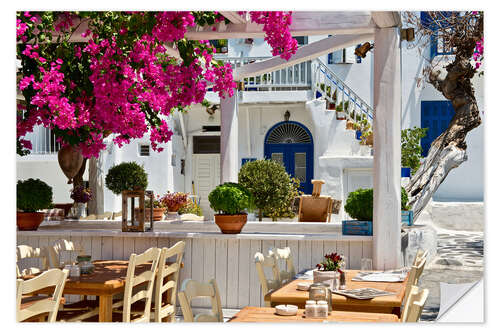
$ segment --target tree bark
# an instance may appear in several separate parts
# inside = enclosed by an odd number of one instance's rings
[[[94,156],[91,158],[89,164],[89,186],[92,192],[93,196],[92,200],[90,200],[88,204],[89,214],[96,214],[96,215],[104,213],[104,209],[103,205],[104,201],[103,194],[103,178],[101,169],[102,159],[102,152],[97,160]]]
[[[411,180],[406,189],[409,196],[409,202],[414,212],[414,218],[417,219],[419,215],[450,171],[460,165],[467,160],[466,148],[467,150],[466,137],[467,133],[480,125],[481,120],[471,81],[475,73],[470,61],[474,48],[456,53],[455,60],[445,67],[446,71],[444,74],[442,68],[431,71],[427,80],[452,103],[455,113],[446,131],[441,134],[432,144],[428,154],[423,163]]]

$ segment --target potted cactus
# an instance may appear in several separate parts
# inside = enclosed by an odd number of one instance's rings
[[[251,193],[240,184],[227,182],[218,186],[209,194],[208,199],[210,203],[210,207],[215,211],[220,213],[215,214],[215,222],[221,230],[222,233],[231,234],[235,234],[240,233],[247,220],[247,214],[244,209],[253,208],[253,202]]]
[[[21,180],[17,182],[17,202],[16,200],[17,208],[17,221],[18,230],[37,230],[38,226],[42,223],[45,214],[41,212],[36,212],[42,209],[52,208],[52,194],[53,196],[52,188],[44,182],[39,179],[30,178],[23,181]]]

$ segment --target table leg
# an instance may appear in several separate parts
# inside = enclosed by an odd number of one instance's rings
[[[100,295],[99,298],[99,322],[111,322],[112,320],[112,295]]]

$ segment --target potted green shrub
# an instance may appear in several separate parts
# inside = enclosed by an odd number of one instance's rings
[[[240,233],[247,220],[247,214],[244,210],[252,207],[252,196],[250,192],[241,185],[236,183],[227,182],[218,186],[209,194],[208,199],[210,203],[210,207],[219,214],[215,214],[215,222],[221,230],[222,233],[229,234],[235,234]]]
[[[52,188],[44,182],[39,179],[30,178],[23,181],[21,180],[17,182],[17,202],[16,200],[17,208],[17,222],[18,230],[37,230],[38,226],[42,223],[45,214],[37,211],[43,209],[47,209],[52,207],[52,194],[53,196]]]
[[[427,135],[428,128],[422,128],[414,127],[410,129],[405,129],[401,131],[401,177],[410,177],[419,168],[422,149],[419,141]]]
[[[135,162],[124,162],[110,168],[106,176],[105,181],[106,187],[114,193],[114,194],[119,195],[124,191],[145,190],[148,184],[147,175],[143,167]]]
[[[292,178],[281,164],[271,160],[258,160],[245,163],[242,167],[238,175],[238,182],[248,190],[253,196],[255,205],[258,210],[259,222],[264,215],[270,216],[274,222],[281,217],[291,217],[295,216],[292,209],[292,205],[293,201],[299,194],[298,190],[300,183]]]
[[[411,206],[408,205],[408,196],[406,191],[402,186],[401,191],[401,220],[402,224],[405,224],[409,226],[413,225],[414,215],[412,209],[411,211]]]
[[[360,188],[350,193],[349,194],[344,207],[345,211],[355,220],[342,220],[342,233],[345,235],[372,235],[373,229],[373,188],[365,189]],[[407,208],[408,198],[406,191],[401,187],[401,204],[402,210]]]

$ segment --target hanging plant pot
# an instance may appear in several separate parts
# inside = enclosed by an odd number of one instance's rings
[[[83,157],[81,153],[80,149],[73,146],[68,145],[59,150],[58,155],[58,159],[59,165],[63,172],[71,183],[72,180],[77,174],[81,167],[83,163]]]
[[[345,112],[341,111],[336,111],[336,119],[339,120],[346,120],[347,118],[347,116]]]

